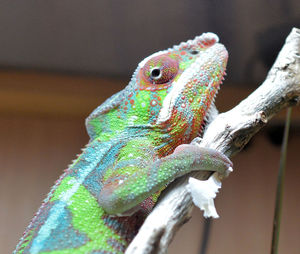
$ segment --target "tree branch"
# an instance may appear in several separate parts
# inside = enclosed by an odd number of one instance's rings
[[[287,107],[296,105],[298,103],[300,94],[300,29],[293,28],[287,39],[267,77],[263,84],[244,100],[239,104],[228,112],[220,114],[212,121],[206,130],[202,140],[199,145],[216,149],[230,157],[240,151],[250,139],[256,133],[276,114],[281,110]],[[193,206],[191,197],[186,188],[188,176],[193,176],[199,179],[206,179],[210,176],[211,172],[197,172],[181,178],[172,183],[163,193],[159,201],[142,226],[138,234],[128,248],[125,254],[152,254],[157,253],[161,254],[166,253],[170,243],[177,230],[186,222],[190,219]]]

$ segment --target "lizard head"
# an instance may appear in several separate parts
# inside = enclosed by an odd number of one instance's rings
[[[192,40],[187,41],[166,50],[155,53],[144,59],[138,66],[133,75],[131,80],[126,88],[111,98],[105,103],[95,110],[87,120],[87,124],[90,136],[97,136],[107,128],[113,135],[117,135],[125,129],[131,132],[143,132],[147,135],[152,135],[153,140],[157,140],[157,145],[163,147],[162,154],[168,153],[170,149],[182,143],[188,143],[201,132],[211,105],[223,79],[227,62],[228,54],[224,46],[218,42],[218,36],[212,33],[205,33]],[[94,134],[99,129],[98,134]]]
[[[223,79],[227,62],[228,54],[224,46],[218,42],[218,37],[212,33],[204,33],[204,34],[167,50],[158,52],[144,59],[139,65],[133,77],[134,88],[137,94],[132,104],[139,108],[137,115],[148,118],[147,122],[159,129],[159,135],[172,142],[185,143],[189,142],[201,132],[211,105]],[[173,143],[170,147],[176,147]]]

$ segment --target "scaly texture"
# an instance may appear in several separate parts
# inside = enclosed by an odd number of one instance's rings
[[[23,235],[14,253],[49,253],[53,254],[74,253],[123,253],[135,235],[163,189],[177,177],[196,170],[216,170],[222,173],[232,165],[228,158],[214,150],[202,148],[192,145],[180,145],[190,143],[193,138],[202,134],[213,101],[223,77],[227,60],[227,52],[224,46],[218,43],[217,35],[207,33],[167,50],[158,52],[144,59],[138,66],[126,88],[113,96],[96,109],[86,120],[87,130],[91,138],[83,152],[64,173],[56,183]]]

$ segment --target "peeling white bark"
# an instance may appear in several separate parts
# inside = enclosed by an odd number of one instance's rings
[[[240,151],[253,135],[257,132],[277,113],[282,109],[287,107],[296,105],[299,101],[300,93],[300,29],[293,28],[278,56],[266,79],[260,87],[234,108],[227,112],[218,115],[209,125],[199,145],[216,149],[230,157]],[[177,230],[186,222],[190,219],[193,206],[191,197],[186,188],[188,175],[177,180],[168,187],[163,193],[158,203],[145,221],[138,234],[125,252],[127,254],[152,254],[157,253],[161,254],[166,253],[170,243]],[[207,172],[191,173],[189,176],[193,176],[199,179],[207,179],[211,173]]]

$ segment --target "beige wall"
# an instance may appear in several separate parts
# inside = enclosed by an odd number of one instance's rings
[[[82,116],[71,117],[61,116],[49,115],[45,117],[41,114],[30,114],[26,112],[19,114],[3,110],[4,105],[0,103],[0,246],[0,253],[10,253],[13,249],[19,238],[53,183],[88,140],[84,127],[84,120]],[[252,145],[245,152],[241,152],[234,160],[235,170],[225,182],[216,202],[217,209],[221,218],[214,221],[208,254],[227,253],[241,253],[245,254],[262,253],[269,253],[271,236],[276,179],[280,149],[269,142],[265,135],[261,134],[254,138]],[[280,242],[280,253],[298,254],[300,249],[300,191],[299,182],[300,176],[299,163],[300,165],[299,152],[300,136],[294,135],[289,143],[288,160],[284,201],[282,226]],[[201,213],[195,208],[192,220],[181,229],[170,249],[169,253],[197,253],[200,243],[203,221]],[[55,109],[55,100],[52,105]]]

